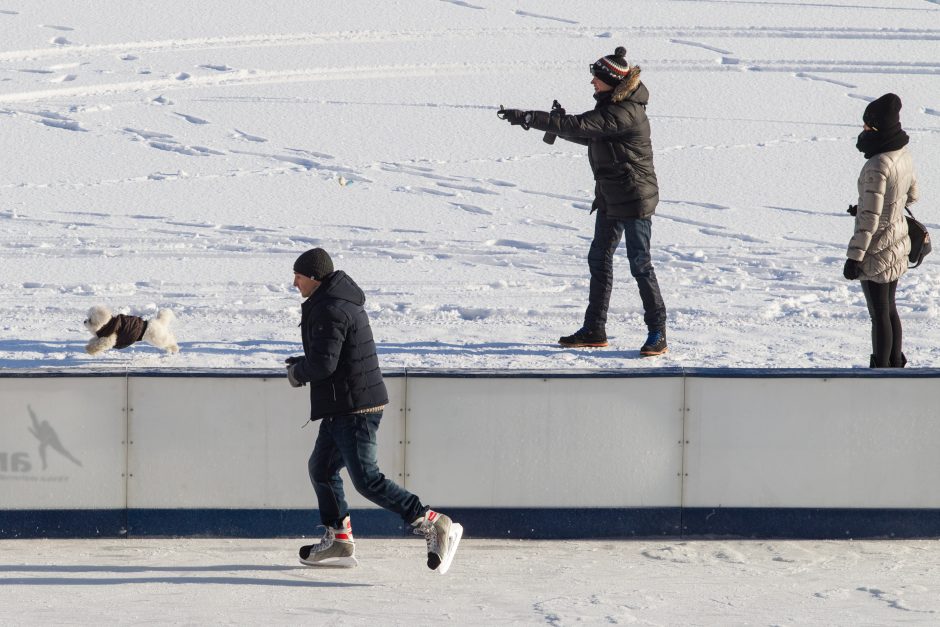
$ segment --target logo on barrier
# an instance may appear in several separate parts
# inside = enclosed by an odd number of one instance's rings
[[[37,481],[68,481],[68,476],[51,476],[46,474],[49,468],[51,453],[55,453],[54,457],[63,458],[80,468],[83,464],[63,445],[56,431],[47,420],[40,420],[31,406],[27,406],[31,422],[27,429],[38,442],[37,451],[41,467],[37,469],[33,458],[29,452],[23,451],[5,452],[0,450],[0,479],[13,479]],[[43,474],[35,474],[37,470]]]

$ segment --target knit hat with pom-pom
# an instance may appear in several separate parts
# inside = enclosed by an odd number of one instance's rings
[[[622,46],[618,46],[613,54],[602,57],[589,66],[592,75],[598,78],[606,84],[612,87],[616,87],[628,74],[630,67],[625,57],[626,53],[626,49]]]

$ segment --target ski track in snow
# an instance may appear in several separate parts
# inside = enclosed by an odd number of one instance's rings
[[[481,80],[521,71],[561,76],[583,68],[583,59],[558,58],[458,60],[398,64],[354,63],[347,53],[359,47],[482,41],[500,44],[522,37],[553,40],[617,37],[638,51],[664,40],[675,53],[638,59],[645,71],[689,75],[780,74],[796,88],[867,103],[877,97],[870,74],[903,80],[940,76],[940,60],[902,55],[892,46],[936,45],[940,28],[757,26],[593,26],[566,16],[500,10],[511,14],[504,26],[290,33],[83,44],[58,36],[31,49],[0,51],[0,102],[5,124],[25,134],[26,123],[72,137],[60,140],[80,159],[90,158],[72,142],[105,142],[140,163],[134,173],[60,178],[38,168],[35,178],[0,181],[0,189],[21,199],[0,210],[0,259],[13,261],[26,253],[42,265],[67,253],[91,273],[83,280],[6,278],[0,304],[5,316],[0,362],[8,366],[223,365],[268,366],[294,346],[297,302],[288,277],[266,280],[227,275],[226,264],[277,262],[286,267],[297,251],[319,244],[357,263],[385,365],[397,367],[464,365],[476,367],[624,367],[649,365],[638,358],[641,310],[622,253],[615,265],[618,278],[610,308],[611,351],[558,351],[554,338],[578,327],[588,284],[585,259],[592,229],[589,168],[579,147],[544,146],[532,135],[512,135],[511,154],[495,149],[467,159],[437,157],[426,162],[373,160],[364,152],[352,160],[342,145],[320,144],[316,133],[289,131],[242,112],[258,106],[298,106],[356,112],[369,105],[433,115],[438,110],[475,120],[494,105],[447,98],[445,103],[414,101],[401,93],[375,95],[376,101],[279,94],[277,88],[358,80]],[[841,325],[865,326],[864,302],[858,290],[836,281],[844,254],[846,221],[837,213],[761,198],[759,202],[724,201],[718,189],[671,196],[667,179],[655,224],[653,256],[681,349],[656,363],[664,365],[845,365]],[[381,226],[321,223],[304,217],[307,206],[270,218],[265,193],[253,198],[252,220],[186,219],[204,212],[163,203],[120,211],[63,211],[61,202],[69,192],[156,196],[194,186],[182,199],[197,205],[219,187],[248,181],[276,191],[270,181],[310,188],[309,205],[337,201],[357,212],[374,197],[383,201],[358,216]],[[191,332],[178,359],[166,358],[146,348],[90,360],[81,354],[80,312],[98,300],[150,309],[170,303]],[[805,128],[791,127],[788,134],[749,135],[745,141],[711,139],[657,146],[657,169],[675,160],[804,150],[824,142],[845,142],[853,126],[810,120]],[[935,327],[940,276],[924,272],[911,275],[898,287],[902,318]],[[172,265],[180,274],[154,281],[95,279],[93,260],[150,261],[152,271]],[[753,333],[754,321],[793,330],[782,346],[775,335],[745,356],[713,350],[741,333]],[[886,58],[799,56],[800,45],[835,41],[838,48],[872,41],[886,45]],[[246,66],[240,53],[288,49],[296,64],[264,69]],[[37,325],[19,301],[24,292],[69,339]],[[199,338],[200,323],[216,329],[221,319],[242,340],[226,343]],[[920,107],[913,128],[936,136],[939,105]],[[541,186],[531,173],[540,162],[576,175]],[[651,118],[658,138],[661,124],[696,125],[692,106],[683,114]],[[769,58],[748,46],[770,41],[788,45],[789,58]],[[440,0],[465,16],[495,10],[458,0]],[[420,208],[422,219],[387,217],[392,205]],[[185,260],[218,268],[222,276],[198,276]],[[940,363],[940,337],[922,348],[933,363]],[[376,277],[387,268],[404,268],[389,286]],[[717,4],[776,5],[799,14],[799,4],[727,2]],[[807,332],[819,336],[817,349],[799,348]],[[51,22],[39,28],[72,33],[81,30]],[[337,52],[338,60],[316,64],[317,52]],[[492,327],[519,341],[489,341]],[[837,128],[830,137],[817,134],[824,123]],[[513,133],[495,124],[486,133]],[[819,3],[832,11],[851,7]]]

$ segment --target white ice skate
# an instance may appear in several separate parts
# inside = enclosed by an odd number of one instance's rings
[[[306,566],[321,567],[348,568],[358,566],[358,561],[355,555],[355,544],[348,515],[342,522],[342,529],[335,529],[327,527],[324,535],[319,544],[301,546],[299,553],[299,561]]]
[[[436,570],[441,576],[449,570],[464,530],[459,523],[453,523],[449,517],[429,509],[424,515],[413,523],[415,535],[424,535],[426,540],[428,556],[427,565],[432,570]]]

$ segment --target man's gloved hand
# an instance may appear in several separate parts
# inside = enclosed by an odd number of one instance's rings
[[[296,363],[298,363],[304,360],[304,356],[292,356],[285,359],[285,363],[288,365],[292,365]]]
[[[851,280],[857,279],[860,275],[860,267],[859,269],[860,262],[852,259],[847,259],[845,263],[843,271],[843,275],[846,279]]]
[[[858,205],[849,205],[847,212],[848,213],[852,216],[857,216],[858,209]]]
[[[527,112],[517,109],[504,109],[500,111],[500,117],[508,121],[513,125],[521,125],[527,129],[528,127],[526,118]]]
[[[306,384],[297,379],[295,375],[295,370],[298,366],[297,362],[287,365],[287,377],[290,385],[295,388],[301,387]]]

